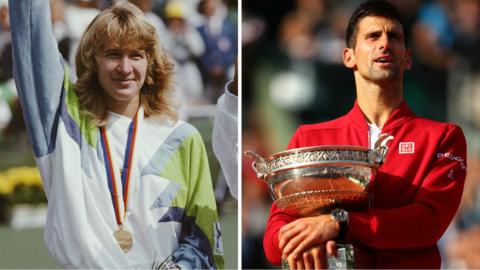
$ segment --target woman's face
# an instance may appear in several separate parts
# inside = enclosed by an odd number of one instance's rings
[[[102,88],[106,92],[107,106],[112,111],[115,106],[124,105],[133,102],[138,102],[141,88],[143,87],[145,80],[147,69],[147,59],[146,52],[142,50],[123,48],[108,47],[96,57],[98,79]]]

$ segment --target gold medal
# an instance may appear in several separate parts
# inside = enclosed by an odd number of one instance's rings
[[[126,253],[131,250],[131,249],[133,245],[133,234],[130,232],[124,229],[123,226],[120,226],[116,232],[115,230],[114,236],[120,246],[122,250]]]
[[[108,184],[108,188],[111,194],[115,219],[119,228],[112,234],[123,251],[126,253],[130,251],[134,243],[133,233],[124,229],[124,223],[127,218],[126,212],[128,207],[129,197],[130,177],[131,179],[137,128],[137,122],[140,122],[143,117],[143,110],[141,107],[132,121],[129,127],[127,142],[125,151],[124,164],[125,167],[118,170],[114,167],[107,134],[105,127],[100,127],[100,138],[102,147],[104,154],[104,160]],[[121,190],[117,189],[118,184],[117,179],[121,181]]]

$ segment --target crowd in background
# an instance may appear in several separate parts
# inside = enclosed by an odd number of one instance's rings
[[[242,14],[243,116],[243,150],[252,150],[264,156],[284,150],[297,125],[333,119],[349,111],[355,99],[355,85],[352,71],[344,67],[342,60],[346,28],[351,13],[363,1],[353,0],[292,0],[286,1],[265,0],[261,1],[244,1]],[[455,122],[462,127],[467,137],[468,149],[468,174],[462,203],[456,218],[440,242],[444,267],[480,268],[480,81],[480,0],[390,0],[404,15],[406,25],[405,29],[408,46],[413,51],[413,68],[405,73],[404,95],[408,104],[418,115],[441,121]],[[257,179],[251,168],[252,159],[244,158],[243,167],[242,264],[244,268],[263,268],[270,267],[264,258],[253,260],[263,254],[262,237],[271,201],[266,184]]]

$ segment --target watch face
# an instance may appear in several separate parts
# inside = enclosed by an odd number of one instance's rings
[[[344,209],[334,209],[332,212],[333,217],[339,222],[347,222],[348,220],[348,212]]]

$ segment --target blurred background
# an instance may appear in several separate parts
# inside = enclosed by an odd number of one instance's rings
[[[201,133],[207,149],[217,202],[221,218],[226,268],[237,268],[237,201],[230,196],[218,163],[212,151],[212,127],[216,101],[224,91],[225,83],[232,78],[237,49],[237,0],[129,0],[145,12],[150,21],[157,29],[162,46],[168,51],[175,65],[174,83],[181,119],[192,123]],[[0,0],[0,247],[0,268],[59,268],[48,254],[43,244],[43,227],[45,223],[47,201],[43,192],[41,181],[25,131],[23,117],[12,75],[11,39],[9,29],[8,6],[7,0]],[[69,64],[71,70],[75,70],[74,59],[77,45],[84,30],[100,10],[112,5],[113,0],[50,0],[52,14],[53,30],[62,54]],[[76,72],[70,72],[73,81]]]
[[[263,0],[259,1],[242,1],[242,60],[243,92],[242,117],[243,151],[252,150],[264,156],[284,150],[298,125],[333,119],[348,112],[353,105],[355,94],[353,73],[343,66],[342,53],[345,43],[345,32],[349,17],[355,8],[363,2],[355,0]],[[404,93],[409,105],[418,115],[441,121],[450,121],[459,124],[467,137],[468,149],[468,174],[463,198],[458,214],[440,243],[444,268],[480,268],[480,133],[480,0],[390,0],[404,15],[408,44],[414,55],[412,70],[405,72]],[[271,203],[266,184],[257,179],[251,168],[251,159],[244,157],[242,164],[243,171],[242,224],[242,268],[271,268],[263,256],[262,237]]]

